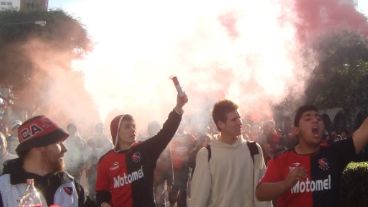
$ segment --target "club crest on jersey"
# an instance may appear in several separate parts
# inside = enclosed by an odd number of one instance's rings
[[[108,169],[112,170],[110,171],[115,170],[119,168],[119,163],[118,162],[114,162],[110,168]]]
[[[73,192],[73,188],[71,187],[63,187],[63,188],[65,192],[66,193],[70,196],[71,196]]]
[[[320,158],[318,161],[318,165],[321,170],[325,171],[329,170],[329,166],[330,168],[327,158]]]
[[[289,167],[289,171],[293,170],[301,165],[299,162],[293,162],[295,163],[291,163]]]
[[[141,156],[140,152],[135,152],[131,155],[133,156],[131,157],[133,162],[136,163],[140,162],[141,160]]]

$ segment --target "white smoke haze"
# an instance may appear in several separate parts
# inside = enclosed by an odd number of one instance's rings
[[[189,96],[189,103],[185,108],[187,121],[199,128],[204,127],[209,119],[213,103],[226,97],[238,103],[243,113],[256,112],[270,116],[270,106],[281,102],[292,88],[297,98],[302,92],[310,68],[305,66],[302,56],[302,47],[296,39],[296,30],[293,25],[294,14],[291,6],[285,0],[282,5],[279,1],[268,0],[248,1],[235,0],[227,1],[178,1],[166,0],[150,1],[144,0],[132,1],[109,1],[109,6],[96,0],[74,2],[71,15],[77,16],[85,25],[95,45],[95,50],[83,60],[73,62],[73,68],[84,73],[86,87],[96,104],[102,120],[113,110],[131,114],[135,117],[139,129],[145,130],[148,122],[154,120],[163,121],[170,110],[174,107],[176,99],[175,89],[169,77],[176,74],[183,88]]]
[[[89,130],[90,126],[96,124],[100,118],[97,108],[94,104],[92,98],[86,92],[83,84],[83,75],[75,71],[70,71],[68,63],[71,54],[68,52],[63,53],[52,49],[46,44],[36,39],[32,39],[22,46],[22,50],[31,58],[33,64],[37,69],[33,70],[34,73],[29,77],[31,81],[28,86],[23,89],[19,94],[21,104],[27,105],[32,104],[37,104],[32,107],[28,106],[28,108],[33,108],[27,118],[42,114],[46,115],[56,122],[59,126],[65,128],[67,124],[72,122],[76,124],[81,131],[85,131]],[[41,97],[41,100],[35,100],[35,97]]]
[[[281,5],[267,1],[244,3],[235,1],[216,4],[212,2],[187,2],[183,5],[178,2],[160,1],[152,3],[140,1],[129,5],[119,2],[113,2],[112,5],[119,5],[108,11],[100,15],[99,21],[95,21],[93,9],[82,15],[81,19],[86,25],[96,44],[95,52],[89,56],[87,60],[76,64],[76,68],[85,71],[87,86],[98,105],[102,116],[106,115],[111,108],[123,108],[137,116],[137,111],[142,112],[142,120],[157,117],[162,117],[173,104],[175,92],[168,78],[171,74],[176,74],[190,97],[190,102],[186,108],[189,114],[202,114],[198,116],[208,116],[212,103],[224,97],[237,101],[243,110],[251,106],[255,106],[258,101],[271,101],[276,104],[285,97],[288,88],[298,83],[293,70],[300,67],[300,60],[298,56],[298,44],[294,38],[294,28],[285,21],[282,26],[278,20],[281,15]],[[88,1],[89,8],[99,8],[97,1]],[[226,25],[226,15],[228,21]],[[291,59],[292,55],[296,58]]]

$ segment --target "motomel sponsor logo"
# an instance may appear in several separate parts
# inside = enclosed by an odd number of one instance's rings
[[[309,178],[306,179],[306,181],[299,181],[295,184],[291,190],[292,195],[293,194],[297,193],[312,192],[329,190],[332,188],[331,185],[331,175],[327,175],[329,176],[325,179],[317,180],[309,180]]]
[[[140,169],[129,174],[128,175],[125,173],[121,176],[114,177],[114,188],[118,188],[123,186],[127,184],[129,184],[140,179],[144,177],[143,168],[141,167]]]

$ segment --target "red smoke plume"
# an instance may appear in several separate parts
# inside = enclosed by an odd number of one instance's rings
[[[347,29],[357,31],[363,35],[368,36],[368,22],[366,17],[362,14],[357,11],[352,3],[345,3],[341,0],[294,0],[294,8],[296,12],[298,19],[294,20],[297,30],[299,40],[303,42],[311,40],[323,34],[332,30]]]
[[[235,38],[239,36],[239,34],[236,27],[237,20],[234,13],[230,12],[227,13],[219,16],[219,20],[221,24],[225,27],[227,31],[229,36],[233,38]]]

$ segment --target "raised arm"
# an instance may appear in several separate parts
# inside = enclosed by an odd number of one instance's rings
[[[157,158],[165,148],[175,134],[179,126],[181,119],[181,118],[183,111],[183,106],[188,102],[188,98],[186,94],[184,93],[181,97],[178,93],[177,97],[177,101],[176,105],[173,110],[169,115],[168,119],[164,123],[162,128],[156,135],[144,142],[144,144],[148,152],[153,156]]]
[[[188,102],[188,98],[186,94],[184,93],[181,95],[178,94],[177,97],[176,105],[174,109],[177,113],[181,115],[183,112],[183,106]]]

